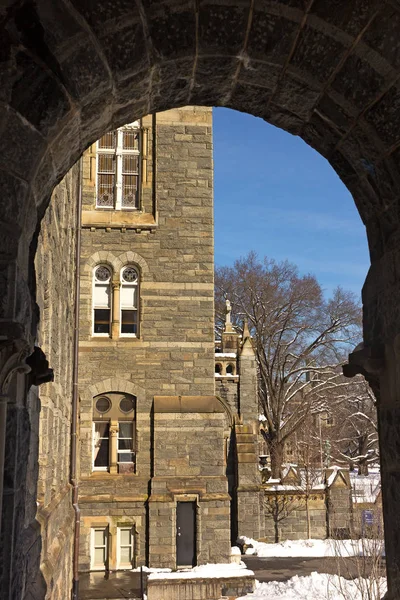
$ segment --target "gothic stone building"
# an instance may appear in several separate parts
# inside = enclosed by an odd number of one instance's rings
[[[240,532],[260,536],[259,476],[256,437],[257,414],[256,369],[250,339],[242,345],[228,320],[223,340],[235,365],[233,374],[215,376],[214,350],[212,109],[188,107],[149,116],[105,135],[83,155],[80,270],[79,373],[80,418],[79,503],[81,514],[79,569],[84,570],[122,569],[142,565],[170,567],[229,561],[231,538]],[[228,390],[231,380],[238,389],[239,372],[243,383],[240,398]]]

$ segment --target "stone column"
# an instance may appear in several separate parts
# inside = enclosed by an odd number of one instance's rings
[[[112,339],[118,339],[120,334],[120,282],[113,282],[112,285],[113,292],[112,301],[112,329],[111,331]]]
[[[118,441],[118,422],[112,420],[110,424],[110,446],[109,450],[110,470],[110,474],[117,474],[118,470],[117,460],[118,458],[118,447],[117,449]]]
[[[388,592],[384,600],[397,600],[400,596],[400,406],[400,272],[400,250],[395,248],[380,256],[381,248],[375,250],[378,256],[371,265],[363,290],[364,345],[349,356],[349,364],[344,372],[350,376],[359,373],[363,374],[369,382],[377,399],[378,422],[380,447],[382,498],[385,533],[386,562],[388,581]]]

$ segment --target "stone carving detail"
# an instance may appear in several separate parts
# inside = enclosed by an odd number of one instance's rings
[[[0,395],[7,395],[10,383],[13,377],[16,373],[28,373],[31,371],[31,367],[26,363],[26,360],[31,353],[31,349],[28,343],[22,340],[0,342]]]
[[[95,276],[97,280],[103,282],[107,282],[111,277],[111,273],[109,269],[105,266],[102,265],[97,268],[95,272]]]
[[[128,283],[134,283],[137,279],[138,276],[136,270],[132,267],[128,267],[124,269],[122,276],[123,280]]]
[[[383,372],[385,364],[384,355],[384,347],[379,345],[371,347],[365,347],[363,342],[357,346],[353,352],[349,354],[349,362],[343,366],[343,373],[345,377],[351,378],[358,374],[363,375],[368,382],[375,395],[375,396],[379,404],[380,392],[380,377]]]

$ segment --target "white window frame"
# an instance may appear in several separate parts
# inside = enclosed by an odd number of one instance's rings
[[[141,166],[141,148],[142,144],[141,125],[140,121],[135,121],[115,130],[116,136],[116,145],[114,149],[110,148],[99,148],[99,140],[96,144],[96,209],[111,210],[137,211],[140,207]],[[100,154],[113,154],[115,158],[114,161],[115,168],[114,175],[114,206],[104,206],[98,205],[98,180],[99,158]],[[123,155],[134,155],[138,157],[138,176],[137,197],[136,206],[122,206],[122,188],[123,166]],[[138,149],[123,149],[123,133],[130,130],[135,130],[139,131]]]
[[[117,464],[130,464],[130,462],[134,465],[136,464],[136,454],[134,449],[135,433],[135,421],[131,420],[119,420],[118,423],[117,449]],[[121,428],[120,427],[121,423],[129,423],[131,427],[131,437],[127,438],[122,438],[120,435]],[[120,439],[131,440],[131,449],[125,449],[119,450],[119,443]],[[125,462],[119,460],[119,454],[133,454],[133,461]]]
[[[99,264],[94,267],[92,275],[92,336],[99,337],[111,337],[112,319],[113,301],[112,278],[112,269],[107,265]],[[103,285],[107,284],[109,288],[109,306],[105,309],[109,310],[109,333],[99,333],[95,332],[95,309],[100,309],[98,310],[104,309],[104,307],[96,307],[95,303],[96,277],[96,270],[102,266],[106,267],[110,273],[110,279],[106,282],[102,282],[98,281],[98,285]]]
[[[99,421],[101,420],[94,420],[92,426],[92,470],[97,471],[108,472],[110,467],[110,447],[111,449],[110,420]],[[109,450],[108,457],[108,465],[99,467],[100,466],[95,466],[95,461],[96,455],[95,457],[96,441],[96,423],[108,424],[109,428],[108,445]],[[104,439],[106,438],[101,438]]]
[[[90,542],[90,567],[92,571],[105,571],[109,560],[109,530],[108,526],[92,526],[90,532],[91,537]],[[95,564],[95,548],[104,548],[105,563],[101,566]],[[101,546],[95,546],[95,531],[102,531],[105,539],[105,544]]]
[[[119,306],[120,314],[120,324],[119,337],[125,337],[138,338],[140,335],[140,322],[139,324],[140,314],[139,308],[140,302],[139,298],[140,290],[140,272],[136,265],[125,265],[120,272],[120,308]],[[136,311],[136,333],[122,333],[122,314],[124,310],[129,310]],[[123,288],[136,288],[136,307],[122,307]],[[123,273],[126,268],[131,268],[135,270],[137,274],[137,278],[135,283],[128,283],[123,280]]]
[[[121,526],[117,528],[117,569],[132,569],[134,565],[135,551],[135,539],[134,526],[133,524],[130,526]],[[121,531],[129,531],[131,541],[129,546],[123,546],[126,547],[131,548],[131,563],[122,563],[121,558],[121,550],[122,546],[121,541]]]

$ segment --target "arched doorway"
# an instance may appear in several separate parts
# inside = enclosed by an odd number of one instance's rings
[[[0,157],[1,221],[1,356],[3,405],[15,396],[10,380],[32,350],[37,320],[34,304],[34,273],[32,268],[37,228],[53,188],[87,146],[107,130],[148,113],[189,104],[225,106],[251,113],[298,135],[327,158],[351,192],[367,230],[372,265],[363,290],[365,350],[354,358],[355,370],[363,370],[380,390],[380,415],[385,519],[388,524],[386,538],[389,587],[393,598],[399,594],[397,504],[400,493],[397,430],[397,338],[400,326],[398,314],[399,213],[397,204],[399,131],[397,127],[399,62],[396,42],[399,29],[399,10],[394,2],[362,1],[291,0],[261,4],[230,1],[224,4],[155,2],[148,6],[102,1],[93,6],[90,2],[10,2],[3,14],[1,43],[3,47],[1,76],[3,109],[0,125],[4,149]]]

